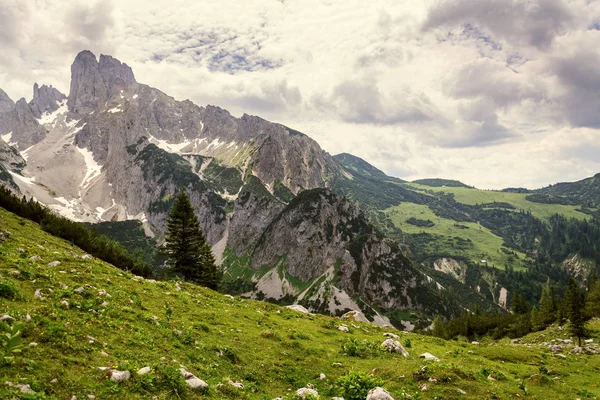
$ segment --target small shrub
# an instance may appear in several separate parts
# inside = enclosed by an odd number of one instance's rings
[[[383,385],[383,380],[363,372],[352,371],[347,374],[339,378],[336,384],[340,396],[347,400],[364,400],[367,396],[368,392],[375,387]]]
[[[14,361],[14,355],[21,352],[23,348],[23,345],[21,339],[21,334],[22,332],[21,325],[15,323],[12,327],[5,322],[1,322],[0,325],[0,343],[4,361],[5,363],[10,364]]]
[[[0,297],[3,298],[10,300],[14,300],[18,298],[18,290],[16,286],[15,286],[13,282],[7,279],[3,279],[0,283]]]
[[[185,381],[182,375],[180,370],[174,367],[166,365],[162,365],[157,368],[157,376],[159,379],[155,381],[157,386],[169,390],[174,391],[177,395],[184,393],[187,389]]]
[[[377,353],[379,349],[379,347],[376,343],[365,340],[360,341],[354,338],[350,338],[345,341],[342,345],[342,351],[347,355],[352,357],[365,358],[371,357]]]
[[[404,347],[406,348],[410,348],[412,347],[412,343],[410,339],[407,338],[404,342]]]

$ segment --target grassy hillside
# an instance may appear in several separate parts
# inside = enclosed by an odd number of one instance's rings
[[[435,215],[429,206],[411,203],[401,203],[400,205],[384,210],[392,222],[404,232],[410,235],[424,233],[438,236],[437,240],[430,241],[424,245],[428,253],[468,259],[475,264],[485,261],[487,265],[502,269],[509,265],[513,266],[516,271],[522,269],[527,255],[503,246],[503,239],[496,235],[488,229],[474,222],[459,222]]]
[[[453,194],[456,201],[460,203],[471,205],[480,205],[492,203],[509,203],[517,210],[531,211],[532,215],[543,220],[547,220],[552,214],[560,214],[570,218],[575,218],[580,219],[589,218],[589,216],[577,210],[578,206],[555,204],[545,204],[528,201],[526,198],[529,194],[484,190],[466,187],[432,187],[413,183],[409,185],[417,190],[424,191],[428,190]]]
[[[313,383],[323,398],[344,393],[337,380],[351,372],[372,373],[396,399],[411,398],[511,398],[527,394],[531,398],[597,398],[600,394],[597,376],[600,369],[600,356],[567,355],[565,359],[557,358],[541,345],[512,345],[507,341],[476,345],[399,332],[401,343],[411,342],[409,358],[385,353],[379,349],[385,328],[347,321],[349,332],[341,332],[336,328],[345,321],[328,317],[304,314],[271,304],[224,296],[186,283],[149,281],[136,277],[97,260],[84,258],[81,250],[40,230],[38,226],[0,209],[0,230],[13,233],[0,247],[0,313],[12,315],[23,328],[23,352],[16,353],[13,364],[3,363],[0,367],[0,381],[12,383],[0,385],[0,399],[54,399],[85,398],[93,394],[97,399],[188,398],[210,398],[271,399],[277,396],[292,397],[295,390],[309,383]],[[208,390],[201,393],[189,389],[178,370],[182,366],[209,384]],[[98,366],[132,371],[129,381],[119,383],[108,379],[108,371],[99,371]],[[442,362],[427,362],[417,356],[427,351],[440,358]],[[16,384],[29,385],[37,394],[21,394]],[[149,366],[153,371],[140,377],[135,372]],[[244,389],[234,388],[228,380],[244,383]],[[51,267],[46,264],[55,261],[61,264]],[[322,372],[326,379],[317,379]]]

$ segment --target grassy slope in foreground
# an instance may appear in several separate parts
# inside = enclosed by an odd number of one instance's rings
[[[415,398],[513,398],[518,394],[540,399],[600,396],[598,378],[600,356],[568,356],[563,361],[541,346],[510,345],[508,340],[473,345],[400,332],[402,342],[410,338],[412,345],[408,359],[376,351],[369,357],[352,357],[343,353],[342,345],[353,339],[379,345],[383,339],[383,328],[351,322],[349,334],[335,329],[342,321],[334,318],[298,313],[275,305],[237,298],[233,299],[183,282],[177,290],[176,282],[152,282],[141,279],[94,259],[81,259],[81,250],[40,230],[37,225],[20,219],[0,208],[0,230],[12,231],[12,237],[0,245],[0,282],[13,284],[19,293],[16,300],[0,299],[0,313],[8,313],[24,325],[24,349],[13,365],[0,365],[0,399],[35,398],[68,399],[74,395],[81,399],[93,394],[98,399],[130,399],[213,398],[268,399],[289,394],[311,381],[324,398],[337,394],[332,383],[351,370],[368,372],[373,370],[396,399],[404,398],[402,393],[409,393]],[[210,384],[210,390],[203,395],[188,390],[176,369],[181,365]],[[132,378],[123,384],[110,381],[105,373],[96,369],[103,366],[132,370]],[[42,395],[26,396],[5,385],[4,381],[27,384]],[[134,373],[145,365],[161,372],[160,377],[154,372],[141,378]],[[427,351],[439,357],[441,362],[427,362],[417,356]],[[244,382],[244,390],[235,389],[227,383],[229,379]],[[43,259],[34,263],[28,259],[36,254]],[[60,266],[45,266],[51,261],[61,261]],[[39,288],[45,299],[36,298],[34,294]],[[419,392],[422,384],[428,384],[428,392]],[[328,375],[326,380],[318,380],[320,372]],[[503,379],[488,381],[489,374]],[[80,287],[86,288],[81,294],[75,291]],[[62,300],[68,301],[68,307],[60,304]],[[176,396],[173,388],[182,388]],[[104,289],[110,297],[99,294]],[[25,322],[28,313],[32,321]]]

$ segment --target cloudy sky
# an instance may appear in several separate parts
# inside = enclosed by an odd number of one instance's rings
[[[554,182],[580,179],[600,172],[600,1],[593,0],[371,0],[218,0],[90,1],[0,0],[0,86],[14,99],[31,98],[33,82],[51,84],[68,93],[71,63],[77,52],[87,48],[97,54],[110,54],[133,67],[137,80],[156,87],[179,99],[188,98],[200,105],[216,104],[239,116],[244,112],[289,125],[315,138],[329,153],[349,152],[362,157],[389,174],[406,179],[441,177],[457,179],[482,188],[498,188],[510,186],[540,187]]]

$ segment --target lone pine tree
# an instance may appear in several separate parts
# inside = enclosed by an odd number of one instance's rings
[[[573,278],[570,278],[565,296],[565,300],[566,312],[570,322],[570,332],[578,338],[578,345],[581,346],[581,338],[587,336],[587,330],[585,326],[586,321],[585,314],[585,298]]]
[[[163,249],[164,254],[168,257],[167,263],[173,272],[182,276],[187,280],[213,289],[217,288],[221,277],[220,270],[216,265],[212,251],[203,234],[191,203],[185,192],[182,188],[175,198],[174,204],[167,219],[167,227]]]

